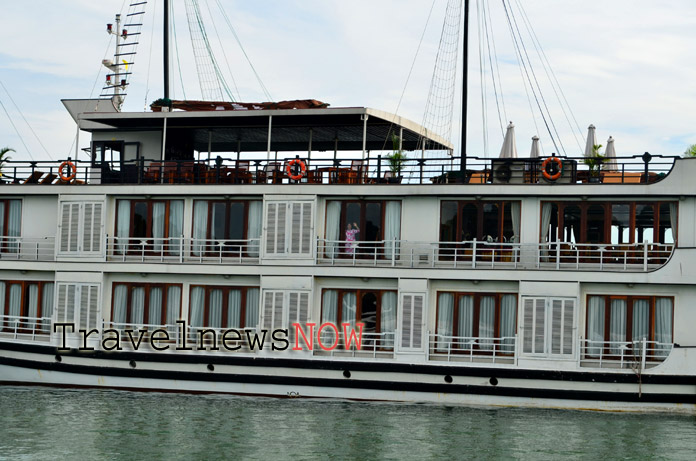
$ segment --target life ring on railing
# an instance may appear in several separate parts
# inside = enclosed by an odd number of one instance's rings
[[[299,180],[305,175],[306,171],[306,164],[300,159],[297,158],[289,161],[286,167],[286,172],[289,178],[295,180]],[[298,174],[293,174],[293,169],[297,164],[300,170]]]
[[[60,164],[58,172],[59,176],[62,181],[69,182],[76,178],[76,167],[74,163],[70,161],[65,161]],[[65,172],[67,166],[67,175]]]
[[[561,177],[563,168],[562,160],[557,157],[553,156],[547,158],[542,162],[541,167],[542,173],[544,178],[549,181],[555,181]]]

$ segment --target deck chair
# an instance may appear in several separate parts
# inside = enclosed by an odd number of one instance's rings
[[[44,174],[43,172],[38,170],[34,170],[30,176],[22,182],[24,183],[22,184],[38,184],[40,179]]]

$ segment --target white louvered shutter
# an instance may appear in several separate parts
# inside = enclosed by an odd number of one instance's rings
[[[283,291],[264,291],[264,296],[263,319],[262,324],[264,329],[271,331],[283,327],[283,307],[284,295]]]
[[[423,346],[423,332],[424,304],[425,296],[422,294],[403,294],[401,298],[401,336],[400,349],[405,350],[411,349],[414,350],[422,350]]]
[[[61,208],[60,237],[61,235],[60,251],[65,253],[72,252],[78,252],[79,225],[80,207],[80,203],[62,203]]]
[[[556,355],[571,355],[573,352],[573,342],[574,334],[573,330],[574,318],[574,300],[566,299],[551,299],[551,325],[552,329],[551,336],[551,354]]]
[[[543,298],[539,298],[535,300],[534,313],[534,347],[533,352],[536,353],[541,354],[545,353],[546,323],[546,300]]]
[[[311,202],[292,202],[289,204],[290,214],[290,230],[289,253],[293,255],[311,255],[311,248],[313,229],[313,218],[312,214],[313,208]]]
[[[83,253],[90,253],[101,254],[102,218],[102,203],[84,203],[82,229],[83,234],[82,241],[82,249]]]
[[[289,318],[288,326],[289,332],[289,337],[291,345],[294,345],[295,341],[295,328],[293,324],[296,323],[300,324],[300,327],[304,329],[308,321],[309,311],[309,293],[305,292],[289,292],[289,302],[288,306]]]
[[[314,236],[313,221],[313,202],[305,201],[279,202],[268,202],[266,207],[265,228],[266,255],[272,257],[312,257],[312,244]]]
[[[104,205],[100,202],[62,202],[60,209],[60,239],[59,252],[68,255],[100,255],[102,251],[103,215]]]
[[[526,354],[545,354],[546,302],[545,298],[524,298],[523,305],[522,339],[523,337],[522,351]]]
[[[101,311],[99,299],[100,285],[96,284],[66,283],[61,282],[57,284],[57,295],[56,304],[54,312],[54,322],[61,323],[72,323],[75,327],[75,331],[71,334],[68,329],[65,330],[66,334],[72,336],[78,334],[78,330],[83,329],[88,331],[94,329],[101,329],[100,318],[101,320]]]
[[[527,354],[554,356],[566,356],[573,355],[576,342],[575,337],[574,319],[575,315],[575,299],[549,298],[524,298],[523,305],[522,340],[522,353]]]

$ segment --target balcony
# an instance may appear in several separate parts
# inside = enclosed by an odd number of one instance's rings
[[[649,243],[613,245],[605,244],[577,244],[569,242],[542,243],[536,244],[502,243],[475,240],[459,242],[422,242],[401,240],[362,242],[318,239],[316,263],[321,265],[460,269],[584,270],[646,272],[657,269],[666,263],[674,249],[674,245]]]
[[[673,347],[673,343],[662,343],[655,341],[640,340],[632,341],[596,341],[581,339],[580,344],[580,367],[622,369],[630,369],[638,371],[654,367],[663,362],[669,355]]]
[[[121,262],[142,262],[214,264],[257,264],[259,260],[260,239],[235,240],[199,239],[180,237],[156,239],[150,238],[128,238],[107,236],[106,240],[107,244],[106,252],[108,261]]]
[[[4,166],[2,182],[13,184],[55,185],[118,184],[244,184],[248,185],[271,184],[339,184],[343,185],[454,184],[491,185],[520,184],[651,184],[659,181],[671,171],[677,157],[656,155],[647,159],[637,155],[617,158],[617,165],[593,173],[583,164],[584,157],[573,158],[563,157],[563,175],[556,181],[545,180],[540,169],[543,159],[498,159],[467,157],[464,170],[460,157],[422,158],[406,158],[397,165],[390,164],[388,156],[301,159],[306,166],[299,179],[292,179],[290,175],[297,175],[302,171],[290,164],[296,157],[261,159],[257,154],[232,158],[218,157],[206,160],[131,161],[117,160],[99,162],[70,160],[75,167],[74,176],[60,176],[60,161],[7,161]]]
[[[429,341],[428,356],[430,360],[436,361],[482,363],[503,364],[516,364],[516,337],[487,338],[483,337],[462,337],[433,334],[429,334]]]
[[[45,317],[39,318],[33,317],[5,315],[0,315],[0,339],[8,339],[15,340],[19,342],[50,342],[51,324],[51,317]]]
[[[51,261],[55,260],[55,237],[34,238],[20,237],[0,237],[0,260],[19,260],[42,261]]]

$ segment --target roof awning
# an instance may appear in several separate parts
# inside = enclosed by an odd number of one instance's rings
[[[269,125],[271,136],[271,151],[306,151],[311,144],[311,151],[362,150],[364,141],[366,150],[392,150],[392,134],[402,135],[402,149],[411,151],[423,148],[423,139],[427,150],[453,150],[451,143],[411,121],[395,115],[369,108],[316,108],[312,109],[229,111],[118,113],[84,113],[79,121],[98,123],[98,127],[90,123],[89,127],[81,125],[87,131],[93,132],[130,131],[161,131],[166,120],[168,134],[175,129],[179,135],[186,133],[193,139],[194,149],[207,152],[209,143],[213,152],[260,152],[268,150]]]

